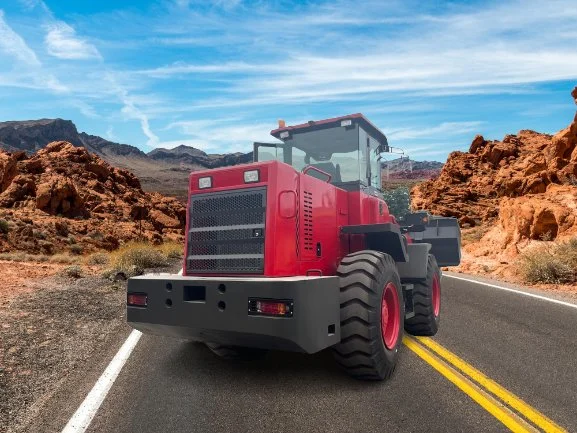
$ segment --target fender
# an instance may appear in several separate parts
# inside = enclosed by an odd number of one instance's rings
[[[410,259],[407,250],[407,243],[406,238],[402,235],[400,227],[396,224],[390,223],[379,223],[381,224],[355,225],[343,226],[340,233],[347,234],[364,234],[366,239],[367,249],[378,251],[391,255],[396,262],[406,262]]]
[[[428,257],[431,250],[431,244],[425,243],[419,243],[415,244],[409,244],[407,247],[407,251],[410,259],[406,262],[398,262],[397,267],[402,281],[410,281],[426,279],[427,275]]]

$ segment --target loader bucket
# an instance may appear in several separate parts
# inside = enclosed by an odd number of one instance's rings
[[[411,237],[416,243],[428,243],[432,245],[430,253],[434,255],[439,266],[456,266],[460,264],[461,254],[461,235],[458,220],[454,218],[442,217],[430,215],[424,212],[406,215],[404,227]],[[415,227],[419,225],[418,231],[412,231],[410,227]]]

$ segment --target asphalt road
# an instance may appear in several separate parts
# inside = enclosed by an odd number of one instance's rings
[[[478,432],[508,431],[504,424],[407,347],[403,347],[400,363],[392,380],[384,383],[359,382],[342,374],[327,351],[311,356],[288,353],[271,353],[265,361],[237,364],[221,360],[202,345],[143,335],[89,428],[90,432],[394,432]],[[568,431],[577,431],[577,309],[451,278],[445,277],[443,283],[441,328],[434,340],[521,399],[528,405]]]

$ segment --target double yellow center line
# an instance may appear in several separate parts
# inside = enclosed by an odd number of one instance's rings
[[[407,347],[441,374],[506,426],[513,432],[534,432],[538,431],[553,432],[567,432],[564,429],[475,368],[431,339],[420,337],[404,337],[403,342]]]

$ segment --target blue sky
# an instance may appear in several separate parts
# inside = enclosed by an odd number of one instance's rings
[[[0,121],[60,117],[74,121],[79,130],[145,149],[188,144],[209,152],[249,151],[254,140],[274,140],[268,135],[280,117],[291,124],[361,111],[387,134],[391,145],[404,149],[412,158],[444,160],[451,150],[466,150],[477,132],[495,140],[524,128],[552,133],[568,125],[576,110],[569,94],[577,82],[577,4],[575,0],[438,2],[402,1],[327,1],[313,2],[226,0],[85,1],[29,0],[0,0]]]

